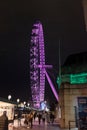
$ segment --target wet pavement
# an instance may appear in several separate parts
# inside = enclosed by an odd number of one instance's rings
[[[43,124],[42,121],[40,125],[39,125],[38,121],[33,122],[33,127],[32,128],[28,127],[29,126],[24,124],[24,122],[23,124],[24,120],[21,121],[21,126],[19,122],[18,124],[18,120],[15,120],[14,123],[10,124],[9,126],[9,130],[68,130],[70,129],[69,128],[65,129],[60,128],[58,123],[48,124],[47,123]],[[77,130],[79,129],[77,128],[72,128],[69,130]]]
[[[59,130],[61,129],[57,126],[51,125],[43,125],[45,126],[39,125],[33,125],[33,127],[32,128],[28,128],[25,126],[20,127],[16,128],[14,126],[13,130],[30,130],[28,129],[37,130]]]
[[[59,125],[55,123],[53,124],[46,124],[48,123],[43,124],[42,121],[40,125],[39,124],[37,121],[33,122],[33,124],[32,128],[28,127],[28,125],[23,124],[23,120],[21,123],[21,127],[20,124],[20,122],[19,124],[17,120],[15,121],[14,122],[14,123],[9,125],[9,130],[31,130],[29,129],[36,130],[60,130],[60,129]]]
[[[28,128],[24,126],[16,128],[15,127],[11,130],[69,130],[67,127],[67,129],[63,129],[57,126],[52,125],[48,126],[39,126],[35,125],[31,128]],[[70,130],[78,130],[78,128],[71,128]]]

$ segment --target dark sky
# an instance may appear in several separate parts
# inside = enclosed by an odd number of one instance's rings
[[[0,89],[1,87],[0,93],[0,97],[5,97],[6,99],[9,94],[11,94],[14,101],[18,98],[20,98],[23,100],[30,99],[30,95],[29,74],[29,47],[31,36],[30,38],[32,27],[32,26],[35,20],[39,20],[41,21],[43,25],[45,46],[46,62],[48,64],[52,64],[54,69],[54,75],[58,75],[58,65],[59,57],[58,59],[59,43],[59,39],[61,44],[60,50],[61,48],[61,64],[63,64],[66,59],[68,55],[81,52],[87,51],[87,35],[85,29],[85,24],[82,5],[80,0],[28,0],[15,0],[11,1],[4,1],[0,2]]]

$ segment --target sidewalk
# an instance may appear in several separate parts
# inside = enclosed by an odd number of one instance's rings
[[[23,120],[22,118],[21,123],[17,120],[14,120],[14,122],[9,124],[9,130],[30,130],[28,129],[37,130],[61,130],[57,123],[51,124],[47,124],[47,121],[44,125],[43,122],[41,122],[40,126],[38,121],[34,121],[33,123],[33,127],[31,128],[24,124],[24,118]]]
[[[9,124],[9,129],[7,130],[30,130],[28,129],[37,130],[68,130],[70,129],[69,128],[65,129],[67,128],[60,128],[58,123],[49,124],[45,123],[45,124],[42,123],[39,125],[38,121],[33,122],[33,127],[31,128],[24,124],[24,119],[22,119],[20,123],[18,120],[14,120],[14,122]],[[69,130],[73,130],[78,130],[78,128],[72,128]]]
[[[41,125],[37,125],[35,126],[34,124],[32,128],[22,127],[15,128],[14,126],[13,130],[62,130],[60,128],[56,126],[57,127],[53,126],[50,126],[52,125],[46,126],[47,125],[43,126]]]
[[[30,130],[28,129],[37,130],[69,130],[67,127],[67,129],[63,129],[58,127],[52,126],[46,126],[48,127],[44,126],[46,127],[38,126],[33,126],[32,128],[22,127],[24,126],[16,128],[14,126],[13,130]],[[78,130],[78,128],[71,128],[70,130]]]
[[[69,130],[69,128],[60,128],[60,130]],[[78,130],[78,128],[70,128],[70,130]]]

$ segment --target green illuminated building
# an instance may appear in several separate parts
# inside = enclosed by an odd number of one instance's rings
[[[59,84],[59,79],[61,82],[62,83],[67,82],[71,84],[83,84],[87,83],[87,60],[86,62],[87,56],[87,52],[83,52],[85,53],[81,53],[72,55],[69,56],[64,64],[61,68],[61,80],[58,75],[57,80],[57,84]]]
[[[58,88],[61,81],[61,83],[59,91],[59,104],[61,111],[61,118],[60,123],[62,128],[68,128],[69,126],[69,121],[74,121],[73,124],[71,124],[73,128],[76,127],[76,122],[78,122],[78,119],[77,118],[79,117],[78,112],[79,108],[78,103],[78,97],[86,97],[87,99],[87,60],[86,62],[87,56],[87,52],[78,54],[71,55],[69,56],[64,64],[61,68],[61,75],[57,78]],[[62,77],[61,78],[61,79],[58,78]]]

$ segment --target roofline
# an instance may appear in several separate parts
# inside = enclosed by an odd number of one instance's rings
[[[7,102],[8,103],[17,105],[17,103],[13,101],[0,97],[0,101]]]

